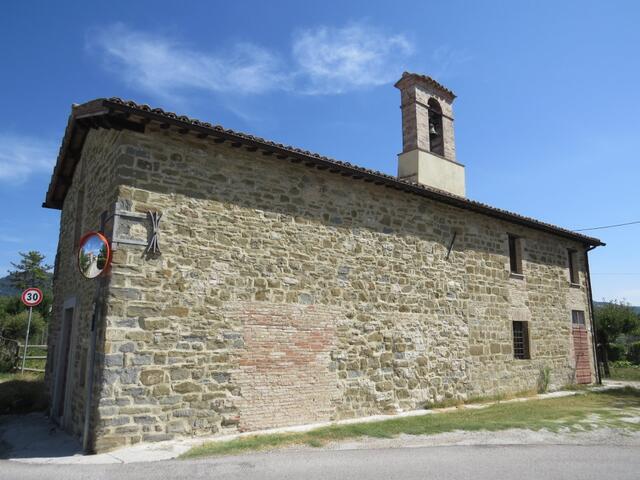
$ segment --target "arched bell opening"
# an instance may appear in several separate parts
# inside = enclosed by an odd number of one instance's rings
[[[443,131],[442,110],[438,101],[431,97],[428,102],[429,113],[428,111],[429,128],[429,144],[431,152],[444,157],[444,142]]]

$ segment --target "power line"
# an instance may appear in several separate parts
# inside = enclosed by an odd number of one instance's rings
[[[634,273],[623,273],[597,272],[592,272],[591,275],[629,275],[631,276],[636,275],[640,275],[640,272]]]
[[[611,225],[595,227],[590,228],[576,229],[574,231],[578,232],[582,231],[595,230],[612,228],[630,225],[636,224],[640,224],[640,220],[636,220],[638,221],[634,221],[625,223]]]

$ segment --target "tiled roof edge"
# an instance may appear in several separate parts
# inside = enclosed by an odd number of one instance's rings
[[[450,96],[452,100],[456,98],[456,94],[451,90],[440,83],[431,77],[426,75],[414,73],[409,72],[405,71],[400,79],[396,82],[395,86],[398,87],[404,81],[409,78],[414,78],[435,88]]]
[[[268,140],[264,138],[225,128],[220,125],[215,125],[144,104],[139,104],[116,97],[105,99],[97,99],[75,107],[71,114],[51,181],[44,206],[50,208],[61,208],[61,201],[50,201],[56,188],[56,179],[66,154],[67,147],[70,142],[69,136],[73,134],[75,120],[85,116],[110,115],[119,110],[127,114],[137,114],[150,120],[163,121],[184,126],[190,126],[200,131],[222,136],[229,140],[236,140],[269,150],[304,158],[325,166],[340,169],[354,176],[367,178],[371,181],[423,196],[461,208],[470,210],[504,220],[567,237],[590,245],[601,246],[605,244],[595,237],[591,237],[538,220],[472,200],[441,190],[405,180],[377,171],[334,159],[306,150]]]

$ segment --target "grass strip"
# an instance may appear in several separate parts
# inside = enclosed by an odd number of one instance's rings
[[[191,449],[180,457],[187,459],[216,455],[224,455],[284,447],[303,444],[318,447],[330,442],[363,437],[391,438],[401,434],[418,435],[427,435],[455,431],[496,431],[514,428],[537,430],[544,429],[555,432],[567,428],[575,431],[586,430],[603,426],[640,430],[640,424],[624,422],[625,410],[632,409],[634,415],[640,414],[640,391],[629,388],[599,392],[591,392],[574,396],[549,399],[533,399],[525,402],[499,403],[480,409],[461,408],[455,411],[429,415],[391,419],[377,422],[326,426],[307,432],[246,436],[229,441],[209,442]],[[594,414],[600,419],[598,424],[594,424]]]

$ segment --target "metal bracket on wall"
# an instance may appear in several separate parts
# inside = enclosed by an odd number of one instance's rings
[[[116,209],[112,216],[113,220],[113,229],[112,246],[115,251],[119,245],[132,245],[145,246],[145,253],[156,254],[160,254],[159,242],[158,238],[159,232],[159,222],[162,215],[160,212],[154,212],[148,211],[147,214],[118,209]],[[139,223],[145,223],[149,218],[151,227],[147,240],[143,240],[130,235],[130,229],[132,224]]]
[[[145,250],[146,253],[155,254],[159,254],[160,252],[158,236],[159,234],[159,223],[162,216],[161,212],[157,212],[147,211],[150,218],[152,227],[151,235],[146,249]]]
[[[448,248],[446,256],[446,260],[448,260],[450,256],[452,250],[457,236],[457,231],[454,231],[450,244]]]

